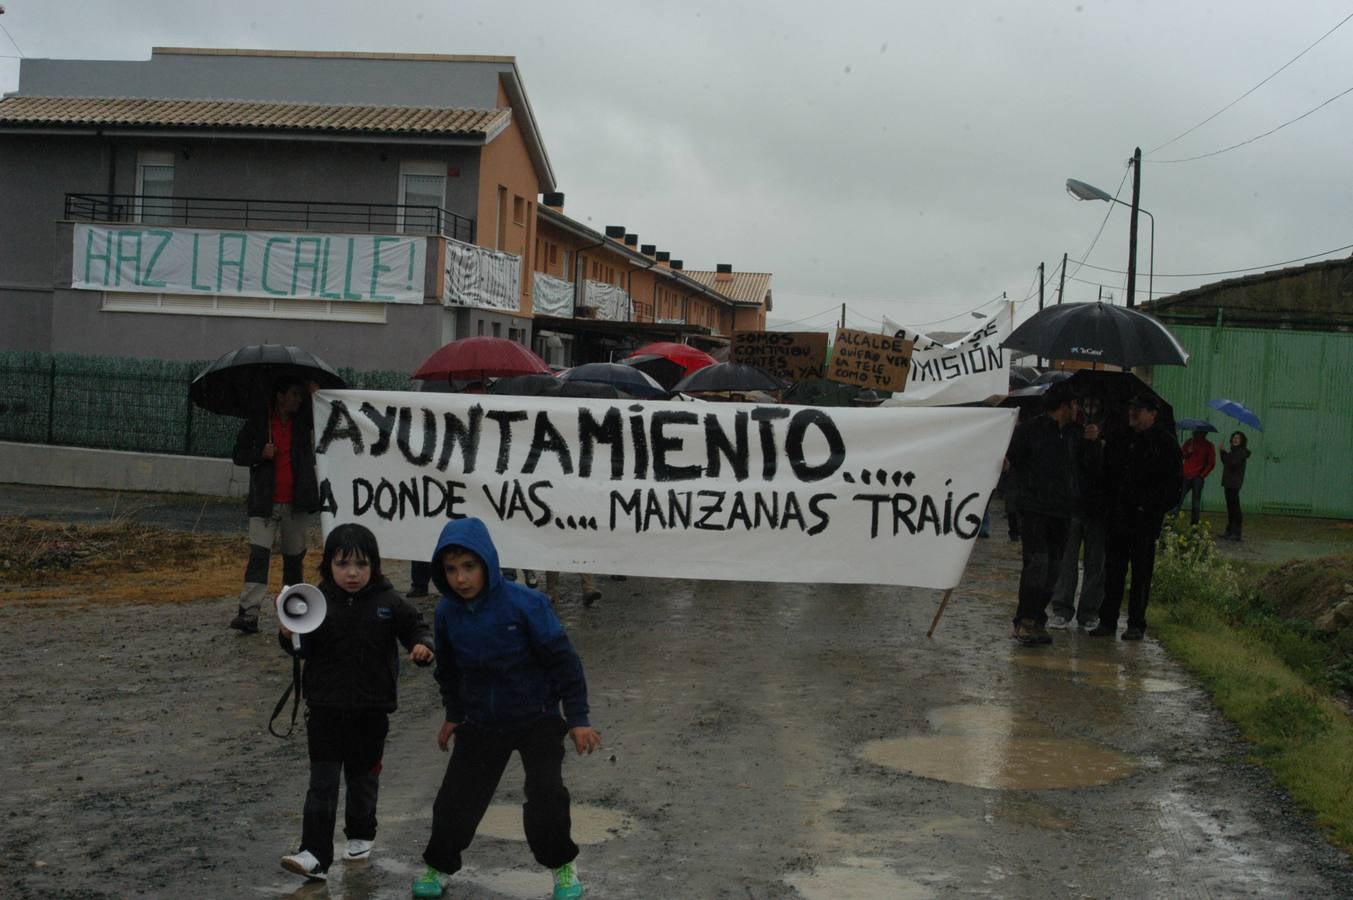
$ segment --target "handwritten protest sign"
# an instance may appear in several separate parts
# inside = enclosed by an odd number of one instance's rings
[[[690,404],[483,395],[323,390],[314,395],[316,449],[325,531],[347,521],[373,529],[386,556],[426,560],[447,520],[472,515],[486,519],[507,566],[670,577],[795,582],[877,583],[949,588],[959,583],[1012,430],[1013,409],[837,409],[732,403]]]
[[[275,233],[271,232],[170,228],[139,225],[106,226],[78,224],[73,228],[72,287],[87,290],[195,295],[200,294],[298,299],[423,303],[426,237],[362,234]]]
[[[906,388],[913,342],[908,339],[848,329],[837,329],[827,379],[877,391],[901,392]]]
[[[906,392],[889,400],[890,405],[935,405],[980,402],[994,395],[1004,395],[1008,390],[1009,355],[1000,345],[1010,335],[1012,322],[1011,305],[1003,303],[988,318],[966,335],[947,343],[942,343],[883,317],[883,332],[914,341]]]
[[[745,331],[734,333],[731,344],[729,359],[735,363],[756,365],[785,382],[793,383],[808,378],[820,377],[826,357],[828,335],[823,332],[781,332]]]

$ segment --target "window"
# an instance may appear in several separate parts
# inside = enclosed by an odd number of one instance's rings
[[[492,322],[492,337],[501,337],[501,323],[497,322]]]
[[[477,323],[477,336],[484,336],[485,330],[485,324],[484,320],[480,319]]]
[[[437,234],[439,214],[444,202],[445,180],[445,166],[439,162],[406,162],[401,163],[399,202],[400,208],[399,229],[401,233]]]
[[[524,198],[520,196],[514,195],[513,200],[513,223],[519,225],[524,225],[526,221],[526,206]]]
[[[173,204],[174,158],[171,152],[147,152],[138,155],[136,190],[137,199],[136,204],[137,220],[144,223],[167,224],[173,222]]]
[[[505,250],[507,221],[507,199],[508,193],[506,187],[499,185],[497,192],[497,229],[495,249],[500,250]]]

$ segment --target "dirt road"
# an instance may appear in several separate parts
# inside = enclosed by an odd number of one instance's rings
[[[1138,645],[1062,634],[1050,648],[1020,648],[1007,639],[1018,563],[1017,544],[979,541],[972,564],[933,641],[924,638],[937,598],[931,591],[654,580],[603,581],[604,599],[590,610],[569,602],[560,611],[587,666],[594,718],[607,743],[599,755],[566,761],[587,896],[601,898],[1214,897],[1353,897],[1353,863],[1325,843],[1263,771],[1245,762],[1245,748],[1198,687],[1150,640]],[[441,714],[429,671],[406,667],[385,759],[377,849],[369,863],[335,864],[328,886],[305,887],[276,863],[298,840],[306,771],[303,734],[284,742],[265,733],[266,718],[289,676],[289,664],[270,636],[241,637],[225,628],[232,601],[97,608],[80,599],[39,606],[16,605],[0,598],[0,897],[405,897],[419,858],[444,758],[433,742]],[[514,762],[450,897],[546,898],[549,877],[533,865],[520,833],[520,767]]]

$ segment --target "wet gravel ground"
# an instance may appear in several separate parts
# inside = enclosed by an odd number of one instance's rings
[[[1246,762],[1246,748],[1196,683],[1151,640],[1135,644],[1059,632],[1052,648],[1020,648],[1007,637],[1018,568],[1018,545],[983,540],[933,639],[924,637],[939,596],[923,590],[636,579],[602,582],[603,601],[586,610],[571,595],[559,611],[586,664],[602,752],[565,762],[588,896],[621,898],[1178,897],[1353,897],[1353,862],[1329,846],[1263,770]],[[95,608],[75,597],[67,604],[0,607],[0,897],[404,897],[417,866],[445,757],[433,743],[441,712],[429,671],[406,667],[386,753],[377,848],[369,862],[334,864],[328,884],[306,885],[276,865],[298,840],[307,769],[302,732],[286,742],[267,735],[266,720],[291,670],[269,634],[244,638],[225,628],[234,601]],[[534,865],[519,832],[520,769],[515,761],[448,897],[549,897],[549,876]],[[161,501],[164,524],[243,523],[237,503],[202,512],[201,497]],[[38,493],[18,497],[5,486],[0,513],[43,506]],[[97,503],[58,492],[46,505],[86,515]]]

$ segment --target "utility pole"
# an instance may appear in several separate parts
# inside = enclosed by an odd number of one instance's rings
[[[1058,305],[1062,304],[1066,274],[1066,267],[1068,254],[1064,252],[1059,279],[1058,298]]]
[[[1038,268],[1039,311],[1044,309],[1045,262],[1040,262]],[[1042,355],[1036,357],[1036,367],[1042,367]]]
[[[1136,147],[1132,158],[1133,174],[1133,187],[1130,220],[1130,245],[1127,275],[1127,307],[1132,309],[1135,305],[1135,287],[1138,219],[1140,192],[1140,181],[1141,149]]]
[[[842,329],[846,328],[846,305],[844,301],[841,306],[840,325],[839,327]]]

